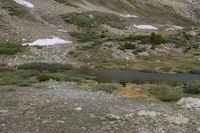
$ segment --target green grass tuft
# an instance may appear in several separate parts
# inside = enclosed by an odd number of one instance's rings
[[[20,52],[25,52],[27,49],[27,47],[20,45],[8,43],[0,43],[0,55],[13,55]]]

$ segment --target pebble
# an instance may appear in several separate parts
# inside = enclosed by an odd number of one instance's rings
[[[82,111],[82,108],[80,107],[78,107],[73,109],[76,111]]]
[[[188,118],[184,117],[184,116],[180,114],[176,116],[167,117],[167,120],[170,122],[178,124],[187,124],[189,122]]]
[[[161,113],[160,112],[150,111],[144,110],[142,110],[138,112],[137,115],[140,116],[146,116],[155,117],[161,115]]]

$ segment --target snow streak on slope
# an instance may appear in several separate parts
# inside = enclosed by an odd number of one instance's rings
[[[39,39],[31,43],[25,43],[21,45],[35,46],[47,46],[51,45],[62,44],[71,43],[71,41],[64,40],[59,38],[60,37],[52,37],[54,38],[49,39],[51,38],[43,39]]]
[[[139,29],[143,29],[152,30],[156,30],[159,29],[151,25],[135,25],[133,26]]]
[[[21,5],[25,6],[29,8],[33,8],[35,6],[33,4],[25,0],[14,0],[15,2]]]

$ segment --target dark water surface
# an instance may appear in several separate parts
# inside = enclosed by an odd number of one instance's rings
[[[185,81],[196,80],[200,80],[200,74],[186,73],[169,74],[163,73],[150,73],[137,71],[123,70],[99,70],[97,73],[97,80],[100,82],[163,82],[176,82]]]

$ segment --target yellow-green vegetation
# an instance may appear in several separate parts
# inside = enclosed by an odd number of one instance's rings
[[[20,52],[24,52],[28,50],[28,48],[24,46],[16,44],[8,43],[0,43],[0,55],[13,55]]]

